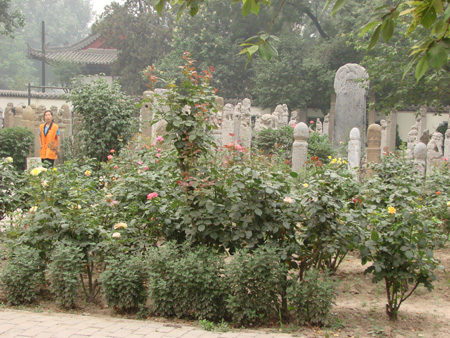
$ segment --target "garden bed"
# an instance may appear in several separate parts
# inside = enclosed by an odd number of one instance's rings
[[[440,270],[435,270],[437,279],[433,284],[435,289],[431,292],[420,286],[411,297],[402,304],[398,321],[394,322],[389,321],[385,312],[386,297],[383,283],[373,284],[370,275],[364,275],[364,269],[358,256],[350,254],[345,258],[334,277],[340,281],[338,298],[332,312],[332,324],[328,327],[319,328],[313,327],[300,327],[294,324],[281,324],[275,321],[256,329],[267,332],[283,332],[315,337],[427,337],[446,338],[450,336],[450,276],[447,272]],[[36,303],[30,306],[10,307],[33,311],[68,312],[66,313],[108,317],[137,319],[137,315],[119,315],[112,309],[107,307],[100,298],[96,304],[85,304],[81,297],[78,303],[78,307],[72,310],[65,310],[54,303],[47,292],[43,292]],[[437,250],[435,253],[446,270],[450,270],[450,246],[443,249]],[[199,321],[192,321],[170,318],[150,317],[154,321],[177,323],[184,325],[199,325]],[[7,304],[4,295],[0,292],[0,302]]]

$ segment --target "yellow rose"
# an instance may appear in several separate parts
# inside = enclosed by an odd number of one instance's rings
[[[392,214],[396,214],[396,209],[394,207],[390,206],[389,208],[388,206],[388,213]]]
[[[303,187],[307,188],[309,186],[308,183],[304,183],[303,186]]]
[[[86,170],[84,174],[87,176],[91,176],[91,171],[87,170]]]
[[[127,228],[127,224],[125,223],[118,223],[114,225],[114,229],[125,229]]]

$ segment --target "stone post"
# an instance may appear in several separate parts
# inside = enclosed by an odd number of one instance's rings
[[[250,151],[252,135],[251,120],[251,116],[249,112],[246,113],[244,112],[241,117],[240,129],[240,133],[239,131],[242,146],[243,146]]]
[[[391,112],[391,113],[388,120],[389,121],[388,125],[388,129],[387,134],[388,132],[387,141],[388,139],[387,145],[388,149],[392,151],[396,149],[396,145],[397,125],[397,111],[395,110]]]
[[[334,134],[335,113],[336,98],[336,94],[332,94],[331,97],[330,110],[328,116],[329,114],[329,133],[328,133],[330,141],[331,140],[333,140]]]
[[[13,107],[13,103],[9,102],[6,107],[4,113],[4,128],[9,128],[14,126],[14,115],[12,111]]]
[[[224,146],[230,143],[234,143],[234,135],[230,134],[234,134],[234,130],[233,115],[234,108],[232,104],[228,103],[224,106],[223,110],[222,121],[222,137],[221,135],[222,140],[221,145]]]
[[[294,131],[294,138],[295,140],[293,144],[292,157],[292,170],[298,173],[305,168],[305,164],[307,160],[307,152],[308,148],[307,139],[309,135],[309,128],[305,123],[301,122],[295,126]]]
[[[419,140],[418,139],[418,133],[417,126],[415,125],[413,125],[410,130],[408,134],[407,145],[406,157],[412,159],[414,156],[414,150],[415,146]]]
[[[21,105],[17,105],[19,106],[15,107],[14,124],[14,126],[22,126],[23,114],[23,107]]]
[[[426,144],[422,142],[418,142],[420,143],[417,143],[414,149],[414,166],[416,171],[423,176],[425,175],[426,169],[427,148]]]
[[[27,106],[23,111],[22,125],[33,133],[33,136],[35,133],[35,116],[33,111],[31,107]],[[33,155],[34,156],[35,149],[31,150],[30,148],[30,154],[29,152],[28,157],[32,156]],[[28,164],[28,159],[27,162]]]
[[[329,114],[327,114],[326,116],[325,114],[323,125],[323,133],[324,135],[328,135],[329,137]]]
[[[388,124],[386,120],[382,119],[380,122],[381,128],[381,137],[380,150],[380,154],[382,157],[385,150],[386,152],[386,149],[384,149],[388,147]]]
[[[336,102],[333,135],[333,140],[335,144],[346,141],[350,131],[354,126],[362,131],[366,131],[366,88],[369,83],[367,79],[368,75],[365,69],[361,66],[357,64],[346,64],[340,68],[336,73],[334,84],[334,88],[336,93]]]
[[[380,163],[381,161],[380,155],[381,135],[381,126],[377,124],[372,124],[368,127],[367,138],[367,163],[373,162],[376,163]]]
[[[61,129],[62,139],[66,138],[71,136],[72,124],[70,113],[70,108],[68,104],[62,104],[60,108],[61,122]]]
[[[40,124],[44,123],[43,114],[45,110],[45,106],[40,105],[35,111],[34,120],[34,130],[33,130],[35,138],[34,155],[36,157],[40,157],[40,143],[39,128]]]
[[[444,154],[444,159],[447,161],[449,161],[450,153],[450,128],[448,128],[445,134]]]
[[[361,150],[361,141],[360,132],[358,128],[355,127],[351,130],[350,135],[350,140],[348,144],[348,166],[349,170],[359,170],[360,168]]]
[[[427,106],[422,106],[419,108],[418,125],[419,139],[420,139],[427,128]]]
[[[375,110],[376,97],[374,92],[371,92],[370,95],[369,99],[370,105],[370,109],[368,115],[368,124],[370,125],[375,123],[376,117],[376,108]]]
[[[151,109],[151,104],[153,104],[149,101],[147,101],[142,103],[140,114],[142,125],[142,136],[144,139],[147,138],[152,141],[152,128],[150,124],[153,118],[153,115]],[[153,96],[153,91],[145,91],[143,94],[143,99],[146,100],[152,100]]]

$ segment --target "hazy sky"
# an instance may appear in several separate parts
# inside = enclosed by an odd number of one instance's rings
[[[90,1],[93,7],[93,9],[97,14],[98,15],[102,13],[105,6],[109,4],[115,0],[91,0]],[[116,0],[115,1],[120,3],[120,0]]]

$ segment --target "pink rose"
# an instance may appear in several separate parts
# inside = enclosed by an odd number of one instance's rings
[[[162,154],[158,153],[157,152],[156,157],[160,157],[161,155]]]
[[[157,138],[156,136],[156,142],[160,142],[164,141],[164,138],[162,136],[158,136]]]
[[[151,192],[153,193],[149,193],[147,196],[147,200],[150,200],[159,196],[158,195],[156,192]]]
[[[137,162],[138,165],[142,165],[144,163],[140,161]]]
[[[148,167],[143,167],[143,170],[148,170],[150,168]]]
[[[109,160],[110,160],[114,157],[112,155],[108,155],[107,158]]]
[[[118,169],[119,168],[116,164],[116,166],[114,166],[114,169]]]
[[[110,153],[114,153],[115,151],[116,150],[112,149],[111,148]]]
[[[158,148],[160,149],[157,149],[157,152],[160,153],[162,152],[162,149]]]

